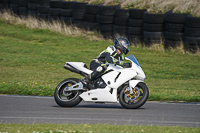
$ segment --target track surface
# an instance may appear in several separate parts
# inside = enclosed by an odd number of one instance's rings
[[[151,102],[147,102],[145,105],[138,109],[133,110],[129,110],[122,108],[120,104],[97,104],[82,102],[77,106],[72,108],[63,108],[58,106],[54,101],[53,97],[48,97],[26,96],[16,96],[0,95],[0,123],[23,123],[27,124],[38,123],[77,123],[75,124],[84,123],[90,124],[94,123],[124,125],[154,125],[175,126],[196,127],[200,127],[200,103],[169,103]]]

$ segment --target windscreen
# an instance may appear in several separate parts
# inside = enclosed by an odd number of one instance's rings
[[[139,66],[140,66],[138,62],[134,56],[135,55],[129,55],[127,58],[129,59]]]

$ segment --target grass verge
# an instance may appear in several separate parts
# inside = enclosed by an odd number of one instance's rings
[[[177,133],[196,133],[200,132],[200,128],[181,127],[177,127],[155,126],[143,126],[123,125],[117,125],[99,124],[0,124],[0,132],[3,133],[27,133],[27,131],[31,133],[109,133],[107,132],[112,133],[141,133],[145,132],[152,133]]]
[[[12,24],[14,23],[8,20],[0,20],[0,50],[1,54],[0,61],[0,93],[3,94],[36,95],[52,96],[55,88],[60,81],[71,77],[82,78],[78,75],[62,69],[66,61],[76,61],[85,62],[88,66],[90,61],[109,45],[113,45],[113,42],[109,40],[107,41],[99,39],[89,40],[90,35],[88,32],[83,36],[73,36],[73,34],[61,34],[60,32],[54,33],[55,32],[48,28],[40,29],[42,28],[34,28],[32,29],[26,28],[28,23],[31,23],[31,21],[23,23]],[[184,53],[182,50],[164,50],[161,45],[154,45],[159,47],[144,48],[140,46],[132,46],[129,55],[134,54],[145,72],[147,77],[145,81],[150,91],[150,95],[149,100],[175,101],[196,102],[200,102],[200,75],[199,71],[200,61],[199,53],[195,54]]]

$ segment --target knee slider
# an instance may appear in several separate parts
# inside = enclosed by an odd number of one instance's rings
[[[100,67],[97,67],[96,71],[100,73],[101,72],[103,71],[103,67],[102,66],[98,66]]]

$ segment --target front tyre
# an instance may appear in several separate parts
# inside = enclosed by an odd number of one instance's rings
[[[82,100],[79,95],[82,93],[79,91],[64,92],[64,90],[65,88],[75,84],[79,82],[79,79],[74,78],[70,78],[68,79],[63,80],[60,84],[59,82],[59,84],[56,88],[54,93],[54,97],[55,101],[59,106],[64,107],[72,107],[78,105],[81,101]]]
[[[138,83],[133,89],[132,87],[133,93],[132,95],[129,90],[129,85],[125,85],[122,89],[119,95],[119,101],[121,105],[125,108],[130,109],[136,109],[142,106],[147,100],[149,95],[149,91],[145,83],[142,82]]]

